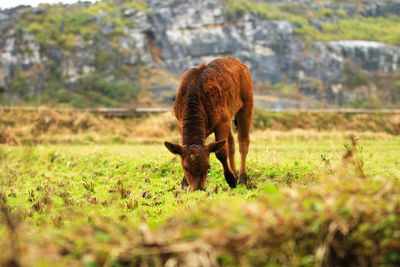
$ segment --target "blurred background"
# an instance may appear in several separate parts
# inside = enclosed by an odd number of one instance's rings
[[[292,109],[339,108],[399,108],[400,99],[400,0],[375,1],[363,0],[344,1],[304,0],[287,0],[283,1],[265,0],[116,0],[90,1],[26,1],[0,1],[0,105],[18,105],[83,108],[96,107],[167,107],[172,105],[182,75],[186,69],[219,57],[232,56],[240,60],[250,68],[255,86],[255,99],[258,107],[279,110]]]

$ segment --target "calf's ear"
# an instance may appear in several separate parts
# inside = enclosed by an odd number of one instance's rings
[[[210,153],[215,152],[217,152],[225,145],[226,141],[227,140],[222,140],[217,142],[211,143],[208,145],[208,149]]]
[[[177,144],[173,144],[169,142],[164,142],[164,144],[168,150],[174,154],[178,154],[180,155],[182,154],[182,150],[183,150],[181,145]]]

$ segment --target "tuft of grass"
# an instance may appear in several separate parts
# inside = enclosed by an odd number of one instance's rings
[[[89,181],[84,181],[82,184],[85,189],[89,192],[94,192],[94,189],[95,185],[93,181],[87,182]]]
[[[346,152],[343,156],[342,158],[345,165],[349,163],[353,164],[358,175],[363,178],[366,178],[366,175],[363,169],[365,160],[362,154],[362,147],[357,146],[357,140],[360,138],[357,136],[350,136],[349,138],[351,142],[349,143],[351,144],[345,143],[344,145]]]

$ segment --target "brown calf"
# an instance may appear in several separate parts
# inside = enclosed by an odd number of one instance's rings
[[[174,112],[178,122],[178,127],[183,140],[183,145],[165,142],[165,146],[173,153],[180,155],[184,174],[182,188],[189,185],[192,190],[204,190],[209,166],[209,153],[214,152],[223,166],[225,179],[231,188],[237,187],[237,172],[235,164],[235,146],[233,133],[231,127],[231,119],[234,115],[238,130],[239,149],[241,156],[241,165],[239,177],[239,183],[245,183],[247,179],[246,168],[246,159],[250,142],[249,133],[251,126],[253,111],[253,85],[250,72],[246,66],[234,58],[228,57],[214,60],[208,64],[202,64],[186,71],[181,80],[174,106]],[[214,132],[216,142],[206,145],[206,138]]]

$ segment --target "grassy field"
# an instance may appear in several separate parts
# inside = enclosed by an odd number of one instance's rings
[[[168,152],[161,142],[118,144],[8,146],[0,145],[0,165],[1,183],[0,246],[4,249],[0,256],[0,265],[13,264],[44,266],[53,265],[118,266],[122,265],[145,266],[180,266],[184,265],[201,266],[264,265],[329,266],[346,264],[352,266],[397,266],[400,262],[400,137],[384,133],[352,133],[360,138],[354,146],[347,132],[319,132],[311,130],[287,131],[254,131],[248,159],[249,183],[231,190],[224,181],[221,164],[212,156],[206,192],[185,192],[180,189],[182,174],[180,160]]]

